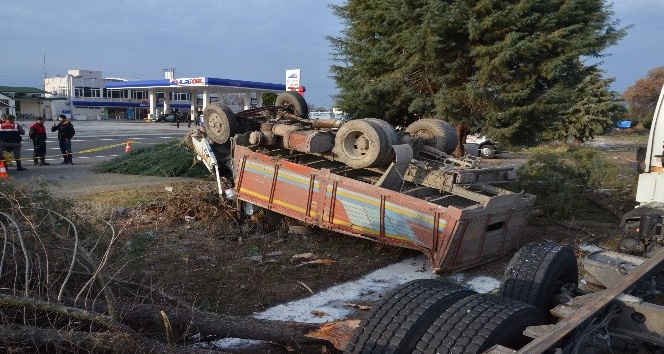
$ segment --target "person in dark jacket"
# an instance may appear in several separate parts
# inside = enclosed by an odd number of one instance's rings
[[[34,164],[37,166],[46,166],[50,164],[45,161],[46,149],[46,141],[47,137],[46,130],[44,124],[45,119],[42,117],[38,117],[35,123],[29,127],[29,136],[33,143],[34,150],[33,155]]]
[[[58,131],[58,137],[59,145],[64,161],[61,163],[66,164],[73,165],[72,159],[71,144],[71,140],[75,134],[75,130],[71,122],[62,114],[58,116],[59,123],[56,126],[55,121],[51,129],[52,132]]]
[[[3,150],[12,153],[16,162],[17,171],[24,171],[28,169],[22,167],[21,154],[22,139],[21,135],[25,135],[25,131],[20,124],[15,123],[15,117],[12,115],[8,115],[6,120],[0,124],[0,140]]]

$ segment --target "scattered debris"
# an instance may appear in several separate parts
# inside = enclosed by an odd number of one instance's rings
[[[371,306],[363,305],[352,303],[344,303],[344,306],[353,308],[364,311],[372,309],[371,308]]]
[[[253,262],[259,263],[263,261],[263,256],[261,255],[256,255],[248,257],[247,258],[247,259]]]
[[[316,256],[312,253],[304,253],[300,254],[297,254],[292,256],[291,259],[292,262],[300,262],[313,260],[312,259]]]
[[[359,324],[361,320],[347,320],[343,321],[330,322],[323,325],[316,331],[305,334],[305,336],[329,341],[334,344],[335,347],[342,348],[350,339],[354,330]]]
[[[302,286],[306,289],[312,294],[314,294],[314,292],[304,283],[300,281],[299,281],[296,283]]]
[[[320,318],[328,316],[327,315],[327,313],[323,312],[325,311],[312,310],[311,313],[312,315]]]
[[[288,233],[295,234],[304,235],[309,233],[309,227],[300,225],[289,225]]]
[[[335,263],[335,261],[330,259],[317,259],[315,260],[310,261],[299,263],[301,264],[296,265],[296,267],[298,267],[310,265],[324,265],[329,266]]]

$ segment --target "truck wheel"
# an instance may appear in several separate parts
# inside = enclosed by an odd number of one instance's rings
[[[564,286],[569,284],[578,285],[578,265],[572,248],[566,245],[562,246],[547,242],[534,242],[521,247],[515,254],[509,263],[506,269],[498,291],[498,295],[527,303],[536,307],[545,315],[550,316],[549,311],[555,306],[554,297],[559,294]]]
[[[342,162],[348,166],[354,168],[377,167],[381,162],[381,154],[385,153],[386,138],[380,128],[376,125],[364,120],[353,120],[347,122],[340,127],[336,134],[335,141],[335,148]]]
[[[453,153],[458,143],[458,136],[454,127],[445,121],[434,119],[421,119],[411,123],[405,130],[410,134],[412,138],[419,138],[424,139],[424,144],[449,154]]]
[[[478,150],[479,152],[479,156],[485,158],[493,158],[495,157],[497,153],[497,148],[493,145],[489,144],[485,144],[480,146]]]
[[[382,156],[380,164],[382,166],[387,166],[396,159],[396,154],[392,147],[394,145],[400,144],[400,139],[393,126],[389,123],[381,119],[375,118],[365,118],[364,120],[368,121],[377,126],[382,130],[386,138],[387,146],[387,150]]]
[[[345,350],[346,353],[410,353],[421,336],[442,312],[460,299],[476,293],[474,291],[452,284],[447,284],[434,279],[412,281],[403,285],[386,295],[377,303],[372,308],[355,331]]]
[[[225,105],[218,103],[212,103],[205,108],[203,116],[205,129],[208,136],[214,143],[223,144],[227,142],[237,131],[237,120],[233,112]]]
[[[286,91],[278,94],[275,102],[275,106],[282,106],[286,105],[290,106],[289,112],[299,117],[305,118],[309,118],[309,110],[306,102],[304,98],[298,93],[290,91]]]
[[[517,350],[532,340],[522,334],[526,327],[545,324],[546,319],[539,310],[527,304],[514,300],[486,294],[478,294],[466,297],[455,303],[440,315],[422,336],[412,353],[438,353],[442,354],[455,353],[473,354],[482,353],[491,347],[498,344]]]

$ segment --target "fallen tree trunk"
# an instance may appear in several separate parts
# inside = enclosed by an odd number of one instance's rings
[[[137,342],[133,337],[124,333],[110,332],[100,332],[60,331],[52,329],[28,326],[23,326],[19,328],[6,328],[0,327],[0,340],[2,347],[8,350],[16,349],[20,352],[61,352],[65,351],[78,352],[131,353],[176,354],[223,354],[226,352],[181,346],[170,346],[160,342],[144,338]]]
[[[221,315],[187,308],[176,308],[145,304],[124,304],[116,307],[122,318],[122,322],[137,330],[159,333],[163,333],[164,324],[161,312],[165,312],[174,334],[174,338],[184,340],[198,333],[203,338],[238,338],[270,341],[288,344],[306,345],[317,344],[331,344],[327,341],[306,336],[307,333],[318,330],[320,325],[314,324],[267,320],[243,317]]]
[[[108,309],[105,304],[96,303],[93,308],[83,309],[58,303],[54,303],[31,298],[0,294],[0,305],[17,309],[26,308],[31,312],[38,311],[57,314],[68,319],[87,321],[102,326],[108,330],[93,333],[126,337],[137,343],[147,340],[153,342],[157,340],[166,343],[191,343],[194,337],[196,341],[207,342],[225,338],[237,338],[270,341],[292,346],[323,345],[331,349],[334,347],[329,341],[307,336],[308,333],[318,330],[320,325],[313,324],[267,320],[215,314],[188,308],[176,308],[162,305],[121,303],[114,306],[117,319],[102,314]],[[101,336],[99,340],[103,342],[105,336]],[[58,331],[49,327],[48,330]]]

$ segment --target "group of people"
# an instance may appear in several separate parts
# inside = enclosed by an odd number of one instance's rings
[[[5,159],[4,152],[12,154],[13,158],[16,162],[16,171],[22,171],[28,170],[22,165],[21,152],[23,136],[26,132],[21,125],[15,122],[15,116],[7,114],[0,117],[0,143],[3,153],[3,162]],[[54,121],[50,132],[57,132],[60,150],[64,160],[62,164],[73,165],[71,147],[71,140],[75,134],[75,130],[71,121],[67,119],[65,115],[58,115],[58,122]],[[33,158],[35,166],[46,166],[51,164],[46,162],[46,145],[47,135],[44,117],[38,117],[35,123],[29,127],[28,136],[32,140],[34,149]]]
[[[187,127],[190,128],[193,121],[195,125],[199,124],[196,121],[196,116],[194,116],[192,112],[190,119],[188,119],[182,115],[179,109],[175,109],[175,110],[171,109],[171,113],[173,113],[175,118],[176,126],[178,129],[181,121],[185,120],[185,118],[188,122]]]

